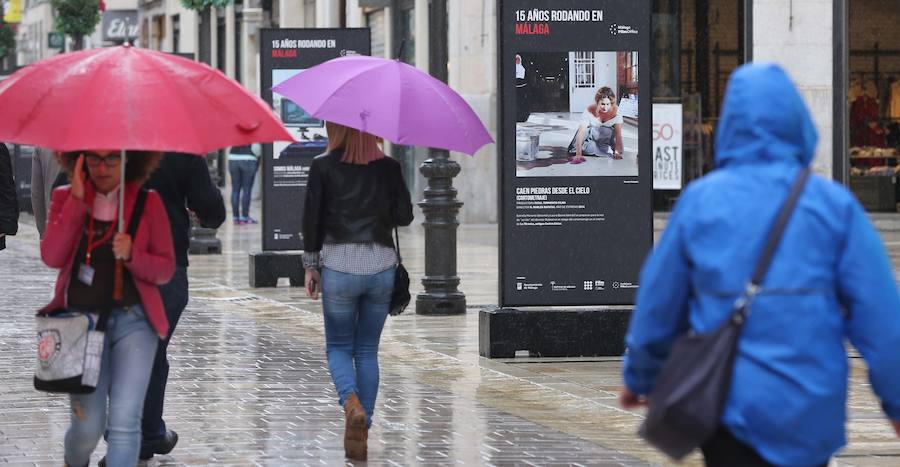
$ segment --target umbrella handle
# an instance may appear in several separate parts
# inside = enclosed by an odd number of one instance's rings
[[[119,233],[124,233],[125,229],[124,218],[124,199],[126,179],[125,174],[125,168],[127,160],[127,154],[125,150],[121,150],[120,175],[118,214],[118,229]],[[115,265],[113,292],[113,299],[118,301],[123,298],[124,276],[124,264],[121,259],[117,259]]]
[[[123,260],[117,259],[115,265],[114,279],[113,290],[113,299],[117,301],[121,301],[123,297],[124,277],[124,265]]]

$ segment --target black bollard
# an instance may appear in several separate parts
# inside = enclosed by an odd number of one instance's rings
[[[449,153],[445,150],[432,149],[430,158],[421,165],[420,171],[428,180],[428,186],[424,191],[425,199],[418,204],[426,217],[423,224],[425,231],[425,275],[422,281],[425,291],[416,297],[416,314],[440,315],[461,314],[466,312],[466,297],[458,288],[460,280],[457,274],[457,215],[463,203],[456,199],[457,190],[452,186],[452,180],[461,170],[459,164],[449,159]]]

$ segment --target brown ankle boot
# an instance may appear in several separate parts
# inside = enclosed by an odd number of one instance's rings
[[[367,437],[366,416],[364,408],[362,407],[356,394],[352,394],[347,399],[344,405],[345,413],[345,430],[344,445],[346,457],[357,460],[367,460]]]

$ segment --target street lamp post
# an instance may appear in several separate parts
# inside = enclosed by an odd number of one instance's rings
[[[430,149],[430,157],[420,167],[420,171],[428,180],[428,185],[424,192],[424,200],[418,203],[425,216],[425,275],[422,281],[425,291],[416,297],[416,313],[430,315],[463,314],[466,310],[466,297],[458,288],[460,280],[457,274],[457,215],[463,203],[456,199],[457,190],[452,186],[453,179],[461,170],[459,164],[449,159],[449,152],[442,149]],[[447,0],[431,0],[429,27],[429,72],[436,78],[446,83],[448,74],[447,23]]]

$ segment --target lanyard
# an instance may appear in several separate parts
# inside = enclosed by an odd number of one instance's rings
[[[112,235],[114,231],[115,223],[114,221],[110,222],[110,225],[104,234],[97,242],[93,242],[94,230],[94,216],[89,214],[90,218],[89,223],[88,242],[85,262],[87,266],[90,266],[91,260],[91,253],[95,248],[108,240]]]

